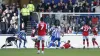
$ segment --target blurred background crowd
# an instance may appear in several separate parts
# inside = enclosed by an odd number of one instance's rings
[[[34,0],[29,0],[27,4],[23,4],[21,7],[19,2],[15,2],[10,4],[8,4],[1,2],[0,5],[0,34],[13,34],[18,32],[19,28],[21,29],[19,30],[24,29],[25,29],[28,34],[34,26],[35,28],[36,26],[36,25],[39,21],[38,13],[37,15],[35,12],[46,12],[63,13],[61,12],[66,13],[70,13],[74,12],[81,13],[79,12],[84,13],[84,12],[87,13],[91,12],[93,13],[100,12],[100,1],[98,0],[39,0],[41,1],[37,4],[34,4]],[[79,30],[82,25],[86,22],[88,21],[89,22],[88,24],[92,27],[93,24],[97,25],[99,32],[100,30],[100,15],[83,15],[75,16],[63,14],[45,14],[41,16],[43,17],[45,22],[48,24],[48,28],[49,28],[53,25],[54,25],[55,20],[59,22],[58,23],[61,27],[64,32],[64,33],[68,33],[72,34],[70,33],[80,32]]]

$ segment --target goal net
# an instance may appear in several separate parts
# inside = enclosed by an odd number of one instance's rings
[[[73,34],[77,33],[79,34],[82,32],[79,30],[87,21],[88,23],[88,25],[92,27],[94,26],[92,25],[96,25],[100,33],[100,13],[64,13],[60,12],[54,13],[53,12],[49,13],[50,12],[46,13],[41,13],[43,12],[39,13],[39,16],[44,18],[44,21],[50,26],[48,28],[52,27],[52,25],[56,24],[60,26],[61,26],[61,28],[65,34]],[[54,22],[57,21],[56,23]]]

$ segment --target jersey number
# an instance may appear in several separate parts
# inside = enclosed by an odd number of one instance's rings
[[[88,31],[88,27],[86,27],[85,26],[84,31]]]
[[[41,24],[41,30],[45,27],[43,26],[45,25]]]

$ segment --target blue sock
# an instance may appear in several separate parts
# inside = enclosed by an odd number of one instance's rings
[[[24,48],[26,48],[25,43],[26,45],[26,41],[24,41]]]
[[[58,47],[60,47],[60,41],[58,41]]]
[[[53,44],[52,40],[49,45],[49,49]]]

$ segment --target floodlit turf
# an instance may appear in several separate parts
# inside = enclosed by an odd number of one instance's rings
[[[83,49],[85,50],[81,49],[45,49],[45,53],[43,54],[39,53],[41,54],[37,54],[37,50],[35,49],[1,49],[0,52],[0,56],[100,56],[100,49]]]

